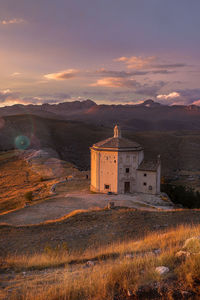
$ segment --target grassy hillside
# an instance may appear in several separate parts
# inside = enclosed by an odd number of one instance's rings
[[[142,239],[136,239],[114,242],[109,245],[104,245],[97,247],[88,244],[85,250],[78,248],[71,251],[69,245],[63,242],[54,247],[50,245],[46,245],[43,252],[36,252],[32,254],[22,254],[20,255],[12,254],[3,258],[0,262],[1,274],[5,274],[1,283],[2,289],[0,293],[0,299],[27,300],[41,300],[46,299],[53,300],[57,299],[70,300],[84,300],[89,299],[104,300],[147,299],[199,299],[200,295],[199,285],[200,275],[200,242],[199,238],[200,226],[181,226],[175,229],[166,230],[162,232],[149,233]],[[161,266],[168,267],[168,272],[163,275],[159,273],[156,268]]]
[[[15,151],[0,152],[0,214],[16,209],[24,207],[25,203],[31,205],[49,198],[51,191],[51,187],[62,178],[72,174],[76,170],[72,164],[51,158],[52,157],[40,158],[36,159],[31,163],[24,158],[24,151],[15,150]]]

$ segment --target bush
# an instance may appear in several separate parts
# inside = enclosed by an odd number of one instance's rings
[[[52,257],[56,257],[61,255],[65,253],[69,254],[69,250],[66,242],[61,243],[63,244],[58,244],[54,247],[50,246],[52,245],[47,244],[44,249],[45,254],[46,254]]]
[[[33,192],[31,191],[27,192],[26,192],[24,196],[27,201],[32,201],[33,199]]]
[[[164,184],[162,184],[161,187],[161,191],[166,193],[175,204],[180,204],[187,208],[200,208],[200,193],[192,188],[180,185]]]

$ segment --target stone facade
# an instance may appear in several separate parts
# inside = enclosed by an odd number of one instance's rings
[[[91,151],[91,191],[103,193],[111,192],[116,194],[131,193],[140,192],[138,193],[159,194],[160,192],[160,182],[161,170],[160,157],[155,161],[144,161],[144,149],[138,144],[122,137],[121,135],[120,128],[116,125],[114,129],[114,136],[110,138],[93,145],[90,149]]]

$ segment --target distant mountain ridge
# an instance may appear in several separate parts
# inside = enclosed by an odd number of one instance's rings
[[[84,101],[63,102],[58,104],[26,105],[18,104],[0,108],[0,116],[3,117],[8,116],[29,114],[51,119],[65,120],[80,121],[96,125],[102,125],[110,127],[112,126],[117,122],[126,129],[143,130],[200,130],[200,107],[195,105],[184,106],[182,105],[176,105],[170,106],[161,104],[150,99],[146,100],[142,103],[133,105],[134,104],[102,104],[98,105],[93,100],[88,99]]]

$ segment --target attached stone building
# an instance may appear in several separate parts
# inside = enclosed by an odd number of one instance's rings
[[[133,193],[137,192],[137,193],[160,194],[160,189],[161,165],[159,155],[156,161],[144,161],[144,150],[142,146],[137,143],[130,140],[126,139],[121,136],[120,128],[116,125],[114,129],[114,136],[95,144],[90,148],[91,152],[91,191],[103,193],[111,192],[116,194]]]

